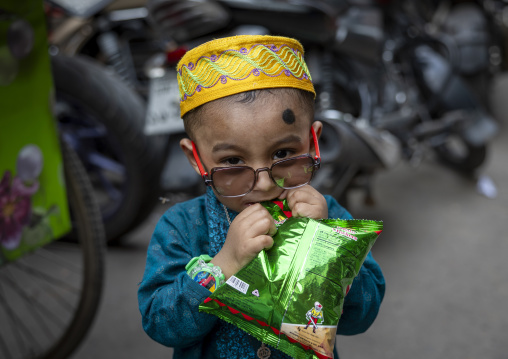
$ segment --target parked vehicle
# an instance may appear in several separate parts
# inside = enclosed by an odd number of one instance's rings
[[[76,2],[77,10],[70,7],[73,2],[57,2],[59,6],[47,2],[47,15],[49,24],[49,41],[56,95],[56,114],[63,137],[78,154],[90,176],[95,193],[100,206],[107,238],[110,242],[116,240],[142,222],[154,207],[160,194],[159,177],[163,166],[165,146],[164,139],[157,137],[147,137],[144,133],[146,108],[146,102],[134,88],[127,86],[120,70],[110,71],[96,59],[69,50],[73,45],[79,48],[80,36],[84,36],[92,30],[94,15],[111,1],[93,2],[88,3]]]
[[[505,59],[506,19],[506,2],[498,0],[487,0],[483,1],[475,0],[464,1],[452,0],[427,1],[423,7],[416,4],[421,17],[426,20],[425,29],[434,36],[438,36],[448,41],[449,45],[454,47],[454,52],[452,65],[466,82],[485,107],[489,108],[489,98],[490,88],[494,75],[506,69]]]
[[[433,33],[427,30],[429,21],[413,2],[355,0],[351,1],[239,1],[151,0],[146,3],[142,0],[126,8],[106,7],[75,32],[78,40],[71,36],[65,41],[55,41],[62,52],[86,54],[102,61],[113,69],[147,101],[145,136],[162,136],[167,144],[165,149],[166,163],[160,179],[162,189],[167,192],[186,191],[195,195],[203,190],[199,180],[178,147],[179,139],[185,135],[179,115],[176,77],[174,66],[186,49],[215,37],[249,33],[264,34],[279,34],[297,38],[304,44],[307,60],[318,92],[316,118],[322,120],[327,128],[321,138],[324,166],[313,182],[322,191],[343,199],[350,188],[360,186],[370,193],[369,184],[374,173],[381,168],[390,168],[402,157],[415,164],[432,149],[442,162],[461,173],[473,175],[484,162],[488,140],[496,133],[496,126],[479,101],[465,85],[457,70],[456,43],[447,39],[441,27]],[[488,72],[482,69],[477,76],[486,78]],[[428,6],[425,11],[431,14],[436,9]]]
[[[154,23],[167,41],[173,40],[179,43],[203,42],[209,38],[247,32],[284,35],[297,38],[304,44],[308,64],[318,93],[316,118],[324,122],[327,128],[323,133],[323,168],[312,183],[324,192],[341,199],[351,187],[362,186],[370,193],[369,184],[373,173],[381,168],[390,168],[401,156],[415,164],[432,149],[442,163],[468,176],[474,175],[485,160],[488,141],[496,134],[496,124],[456,71],[456,44],[440,33],[432,34],[426,30],[426,21],[412,2],[387,1],[379,2],[364,0],[338,2],[322,1],[246,1],[228,0],[206,1],[207,11],[202,10],[200,1],[150,0],[147,5]],[[196,27],[202,32],[196,34]]]

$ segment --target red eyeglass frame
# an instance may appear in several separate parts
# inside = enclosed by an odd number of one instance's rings
[[[193,153],[197,165],[201,175],[205,183],[205,185],[210,186],[213,182],[211,178],[209,178],[209,173],[205,171],[198,154],[197,148],[194,142],[191,141]],[[319,148],[318,139],[313,127],[311,127],[311,133],[313,138],[316,154],[314,157],[316,170],[320,169],[321,162],[321,158]]]

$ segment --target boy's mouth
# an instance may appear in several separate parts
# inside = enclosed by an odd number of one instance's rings
[[[254,202],[248,202],[247,201],[246,206],[250,206],[255,204],[258,203],[274,201],[278,200],[280,200],[276,197],[272,199],[262,200]]]
[[[260,199],[256,198],[258,196],[251,196],[255,198],[251,198],[247,199],[248,202],[244,202],[244,205],[247,207],[253,205],[257,203],[267,202],[276,201],[281,201],[280,196],[281,198],[282,193],[279,194],[274,196],[275,197],[264,199]],[[255,201],[251,201],[254,199],[255,199]]]

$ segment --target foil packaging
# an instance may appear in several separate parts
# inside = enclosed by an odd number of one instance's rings
[[[233,276],[200,305],[199,310],[216,316],[239,327],[259,340],[276,348],[295,358],[333,358],[333,350],[337,328],[342,311],[345,296],[371,248],[384,227],[382,221],[358,220],[293,218],[285,202],[267,202],[263,204],[272,215],[278,228],[272,248],[260,252],[256,258]]]

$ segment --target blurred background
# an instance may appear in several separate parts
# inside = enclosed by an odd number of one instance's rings
[[[0,6],[0,108],[4,109],[0,139],[0,323],[0,358],[108,358],[171,357],[172,350],[155,343],[142,330],[136,292],[143,273],[148,243],[158,218],[172,205],[204,193],[203,181],[192,169],[177,144],[185,134],[180,116],[175,66],[187,50],[214,38],[239,34],[271,34],[299,38],[317,91],[315,118],[325,125],[321,141],[322,167],[312,182],[321,192],[334,196],[357,218],[383,220],[386,227],[372,251],[385,274],[388,289],[377,320],[365,334],[337,339],[340,358],[507,358],[508,313],[502,305],[508,301],[507,261],[508,241],[502,226],[508,217],[506,112],[508,1],[472,1],[329,0],[325,1],[241,0],[93,0],[81,1],[55,0],[18,2],[6,0]],[[50,191],[50,183],[61,183],[63,165],[66,186]]]

